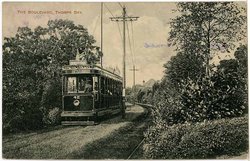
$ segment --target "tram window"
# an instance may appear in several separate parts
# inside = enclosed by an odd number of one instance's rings
[[[123,95],[122,94],[123,87],[121,82],[119,85],[119,95]]]
[[[112,95],[112,80],[110,79],[108,79],[108,83],[109,81],[108,86],[108,94],[111,95]]]
[[[108,94],[111,95],[112,90],[111,92],[112,88],[112,83],[110,78],[109,81],[109,90],[108,88],[109,92]]]
[[[115,95],[118,95],[118,86],[117,88],[118,83],[119,82],[115,81]]]
[[[69,93],[77,92],[76,83],[76,77],[68,77],[67,84],[67,89]]]
[[[101,87],[100,85],[101,89],[101,93],[104,94],[104,90],[105,84],[104,79],[105,78],[101,77]]]
[[[92,77],[86,76],[81,76],[83,77],[79,77],[78,88],[79,93],[88,93],[93,91],[93,87],[92,83],[93,85],[92,81],[93,82],[91,78]]]
[[[113,96],[114,93],[114,82],[111,78],[111,92]]]
[[[105,94],[108,94],[109,87],[109,83],[108,78],[105,78],[106,83],[105,90]]]
[[[107,77],[106,79],[106,88],[105,86],[106,90],[105,88],[105,93],[108,94],[109,88],[109,81]]]
[[[103,78],[103,94],[106,94],[106,78]]]
[[[112,81],[112,91],[111,89],[112,93],[113,95],[115,91],[114,88],[115,83],[113,79]]]
[[[111,78],[111,92],[113,95],[114,91],[114,82]]]
[[[115,94],[115,80],[112,80],[113,84],[112,82],[112,91],[114,92],[112,92],[114,96]]]
[[[93,82],[94,90],[97,91],[99,90],[98,79],[99,78],[95,76],[94,78],[93,76]]]
[[[118,81],[116,81],[116,95],[120,94],[118,93],[119,91],[118,85]]]
[[[105,93],[106,87],[106,80],[107,79],[103,78],[103,94],[107,94]]]

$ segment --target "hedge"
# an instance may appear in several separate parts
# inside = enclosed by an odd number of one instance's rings
[[[150,127],[145,134],[145,143],[143,147],[144,149],[144,157],[150,159],[210,159],[215,158],[220,155],[236,155],[248,149],[248,117],[237,117],[239,118],[227,119],[223,119],[201,123],[191,124],[177,124],[172,126],[168,126],[164,124],[160,124]]]

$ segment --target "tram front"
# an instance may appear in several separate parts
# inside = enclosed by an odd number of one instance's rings
[[[82,70],[69,68],[64,71],[63,78],[63,90],[62,97],[63,111],[61,115],[63,125],[71,125],[75,124],[78,125],[93,124],[95,120],[96,115],[95,104],[98,102],[95,102],[95,95],[97,95],[98,87],[98,77],[90,72],[86,69],[80,69]]]

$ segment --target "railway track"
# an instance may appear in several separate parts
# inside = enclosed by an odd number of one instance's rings
[[[142,151],[143,139],[144,138],[143,133],[148,127],[147,125],[148,117],[148,111],[143,109],[144,108],[140,107],[144,112],[142,113],[132,121],[129,121],[127,125],[114,132],[109,136],[102,139],[100,139],[86,146],[85,149],[68,157],[70,159],[126,159],[142,159],[143,155]],[[126,112],[128,112],[126,116],[125,120],[121,120],[123,122],[127,122],[126,119],[127,119],[131,116],[128,116],[133,113],[134,109],[133,107]],[[84,155],[84,157],[81,156]]]
[[[132,158],[133,156],[138,150],[142,145],[145,139],[144,137],[140,142],[134,149],[132,152],[132,154],[131,152],[127,159],[128,160]]]
[[[145,140],[144,136],[143,139],[135,146],[133,150],[129,155],[126,160],[127,160],[131,159],[134,155],[139,149],[143,144],[143,143]],[[149,108],[153,107],[150,105],[140,104],[136,104],[142,106],[145,110],[146,108],[146,111],[144,115],[145,121],[147,122],[149,118],[150,109]]]

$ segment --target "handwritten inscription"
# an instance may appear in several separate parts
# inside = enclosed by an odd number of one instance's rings
[[[82,14],[82,11],[79,11],[73,10],[74,11],[68,10],[56,11],[58,10],[52,11],[49,10],[47,11],[31,10],[17,10],[17,13],[20,14]]]
[[[169,45],[168,44],[160,43],[144,43],[144,47],[147,48],[160,48],[169,47]]]

